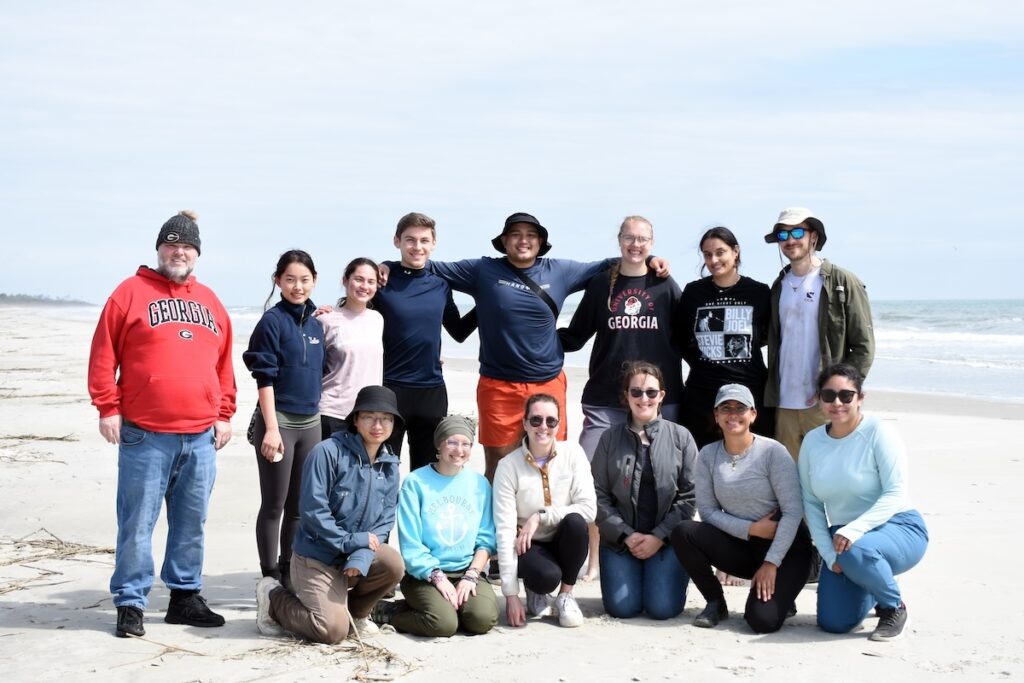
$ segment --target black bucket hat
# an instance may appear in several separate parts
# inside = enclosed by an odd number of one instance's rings
[[[523,212],[518,212],[511,215],[506,219],[502,233],[492,239],[492,246],[499,252],[505,254],[507,253],[504,245],[502,239],[513,224],[522,223],[533,225],[537,230],[541,239],[541,244],[538,255],[543,256],[550,251],[552,245],[548,241],[548,231],[533,215]]]
[[[371,385],[362,388],[358,393],[354,404],[346,419],[350,431],[355,431],[354,423],[357,412],[384,412],[392,414],[395,419],[395,428],[402,429],[404,421],[397,408],[397,399],[395,394],[391,389],[377,385]]]

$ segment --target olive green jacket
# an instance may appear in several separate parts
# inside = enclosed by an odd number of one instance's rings
[[[820,271],[822,282],[821,298],[819,302],[819,326],[820,358],[819,371],[831,363],[844,362],[851,364],[866,376],[873,362],[875,346],[871,313],[865,285],[851,272],[835,266],[829,260],[823,260]],[[771,314],[768,333],[768,376],[764,400],[766,407],[777,407],[779,402],[779,354],[781,342],[779,307],[783,279],[792,267],[787,264],[771,286]]]

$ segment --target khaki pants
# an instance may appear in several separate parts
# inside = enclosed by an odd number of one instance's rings
[[[451,637],[460,628],[472,634],[484,634],[496,624],[498,616],[498,606],[493,588],[482,576],[478,582],[475,596],[471,595],[458,611],[450,604],[431,583],[406,575],[401,584],[404,601],[390,619],[390,623],[398,631],[426,637]],[[463,572],[447,572],[446,576],[456,585]]]
[[[798,460],[800,448],[805,435],[813,429],[826,423],[827,421],[820,407],[816,405],[810,408],[802,409],[786,409],[781,407],[776,409],[776,424],[775,439],[786,447],[794,461]]]
[[[274,590],[270,597],[270,616],[285,629],[313,641],[328,644],[338,643],[347,637],[349,626],[348,610],[355,619],[368,616],[375,604],[392,588],[404,574],[404,564],[398,552],[388,545],[380,545],[366,576],[352,578],[345,576],[341,568],[329,566],[314,559],[294,554],[291,561],[291,578],[296,594],[283,589]]]

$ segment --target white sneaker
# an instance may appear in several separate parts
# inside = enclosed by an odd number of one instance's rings
[[[558,595],[555,602],[559,617],[559,624],[563,627],[578,627],[584,624],[585,619],[572,593],[566,592]]]
[[[270,593],[275,589],[281,586],[280,582],[272,577],[262,577],[256,586],[256,593],[257,613],[256,622],[257,628],[263,635],[278,637],[286,635],[286,631],[270,616]]]
[[[526,588],[526,610],[528,615],[539,617],[545,617],[554,616],[555,612],[553,608],[554,599],[550,594],[537,593]]]
[[[365,637],[375,635],[381,632],[378,625],[372,621],[369,617],[363,617],[361,618],[353,618],[350,624],[349,635],[351,636],[357,631],[360,637]]]

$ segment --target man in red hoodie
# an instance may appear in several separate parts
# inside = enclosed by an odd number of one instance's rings
[[[91,347],[88,382],[92,402],[99,411],[99,432],[108,442],[119,445],[117,507],[118,533],[114,573],[109,584],[117,611],[117,636],[144,636],[143,614],[154,579],[152,535],[162,504],[166,499],[168,532],[161,579],[172,593],[164,621],[203,627],[223,626],[224,618],[211,610],[201,595],[205,520],[216,471],[216,452],[230,440],[236,392],[232,361],[232,333],[229,315],[212,291],[197,282],[192,273],[199,255],[201,243],[195,214],[184,210],[163,224],[157,239],[158,268],[141,267],[134,276],[121,283],[107,301],[99,319]]]

